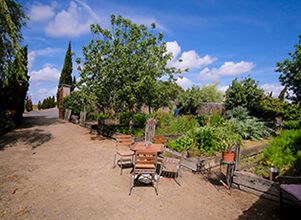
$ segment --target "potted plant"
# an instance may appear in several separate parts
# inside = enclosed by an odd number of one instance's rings
[[[230,143],[228,144],[228,148],[227,150],[223,150],[222,153],[222,161],[231,163],[232,162],[233,162],[235,157],[235,153],[234,149],[236,148],[236,144],[234,143]]]

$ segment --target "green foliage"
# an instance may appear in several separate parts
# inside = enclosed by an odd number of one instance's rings
[[[38,103],[38,107],[37,105],[39,111],[40,110],[42,109],[42,105],[40,100]]]
[[[301,109],[300,105],[292,104],[288,102],[284,102],[286,103],[283,103],[283,107],[284,111],[283,119],[286,121],[299,120],[301,120]]]
[[[63,103],[63,111],[67,110],[65,109],[70,109],[72,110],[72,114],[79,116],[80,116],[80,112],[86,110],[86,114],[88,114],[92,111],[94,110],[92,106],[93,105],[88,105],[89,107],[85,109],[85,107],[83,99],[84,99],[81,91],[74,91],[68,96],[64,98]]]
[[[210,126],[219,127],[223,126],[225,122],[225,120],[223,116],[219,114],[215,114],[210,116],[210,120],[209,124]]]
[[[258,82],[249,77],[249,78],[245,77],[245,78],[240,81],[238,81],[236,77],[232,82],[232,83],[226,91],[225,98],[225,106],[226,110],[229,110],[234,108],[240,106],[247,108],[251,115],[256,116],[260,102],[261,102],[264,96],[264,92],[263,90],[258,88]]]
[[[73,84],[73,81],[76,83],[75,77],[72,81],[72,70],[73,72],[72,63],[72,56],[73,54],[71,50],[71,42],[70,40],[68,47],[67,51],[66,51],[64,63],[60,76],[59,83],[57,91],[57,101],[59,98],[59,91],[60,85],[64,84],[71,85],[71,90],[72,92],[75,87],[75,84]]]
[[[201,127],[207,125],[205,124],[209,121],[209,117],[208,116],[196,115],[195,118],[198,123]]]
[[[146,120],[152,115],[147,115],[143,113],[135,113],[133,117],[133,122],[136,127],[141,128],[145,128],[146,122]],[[122,112],[118,114],[119,122],[122,125],[128,125],[130,120],[130,113],[128,112]]]
[[[178,117],[174,117],[173,114],[169,114],[164,112],[158,112],[154,114],[157,119],[158,119],[158,123],[156,127],[156,134],[170,134],[185,133],[189,131],[193,127],[194,127],[197,122],[193,117],[194,116],[186,116],[182,115]]]
[[[42,105],[40,101],[39,100],[38,109],[40,106],[40,109],[45,109],[54,108],[56,104],[55,102],[55,98],[53,95],[52,97],[50,96],[46,98],[42,101]]]
[[[9,131],[13,128],[15,127],[14,118],[15,111],[7,110],[5,111],[0,112],[0,135],[4,134],[4,133]]]
[[[147,30],[146,25],[138,25],[133,23],[129,20],[125,19],[120,16],[111,15],[111,19],[112,31],[102,28],[97,24],[91,24],[91,31],[94,36],[88,46],[83,48],[83,54],[84,60],[82,63],[80,58],[77,58],[77,64],[83,63],[79,67],[81,80],[80,84],[85,86],[87,90],[95,94],[97,98],[97,105],[110,106],[115,110],[122,111],[126,110],[130,112],[129,129],[133,126],[134,105],[141,106],[145,104],[151,107],[157,107],[160,101],[165,101],[166,96],[162,92],[162,76],[167,75],[170,82],[174,81],[174,74],[182,72],[174,68],[166,68],[167,61],[172,58],[172,54],[167,52],[166,43],[162,41],[164,35],[161,33],[157,36]],[[152,24],[152,28],[155,29],[155,24]]]
[[[290,130],[295,129],[301,129],[301,121],[285,121],[283,125],[283,128],[286,129]]]
[[[31,100],[32,99],[27,96],[26,97],[25,106],[26,111],[29,112],[33,110],[33,105]]]
[[[292,175],[301,176],[301,165],[301,130],[292,130],[290,131],[282,131],[279,136],[272,139],[270,143],[270,146],[263,151],[264,155],[262,162],[265,165],[274,167],[280,170],[280,175]]]
[[[259,121],[256,117],[249,116],[247,109],[240,106],[226,112],[226,118],[228,119],[225,124],[225,128],[226,127],[234,133],[238,134],[244,139],[249,139],[257,141],[260,141],[260,138],[264,138],[269,137],[272,130],[266,126],[264,122]]]
[[[186,114],[191,114],[195,115],[198,107],[201,106],[202,103],[205,102],[206,98],[202,91],[198,85],[193,85],[192,87],[187,89],[179,94],[176,100],[176,103],[177,107],[181,113]]]
[[[73,70],[72,65],[72,55],[71,46],[71,42],[69,42],[68,48],[66,52],[65,57],[63,68],[61,72],[59,81],[59,85],[64,84],[72,85],[72,71]]]
[[[214,82],[207,85],[203,85],[203,86],[201,90],[205,98],[205,102],[212,102],[216,103],[224,101],[223,100],[223,93],[220,91],[218,91],[218,86],[220,82],[218,81],[219,82]]]
[[[176,140],[175,141],[171,141],[169,138],[167,142],[167,147],[170,149],[174,150],[178,152],[182,152],[184,148],[185,144],[186,146],[186,150],[190,150],[191,148],[192,142],[193,144],[193,139],[187,135],[182,135],[184,136],[178,136]]]
[[[277,62],[277,67],[276,72],[278,72],[282,74],[279,76],[279,80],[283,86],[286,86],[289,90],[293,92],[293,94],[287,93],[287,98],[291,100],[296,104],[301,103],[301,86],[300,88],[301,82],[301,35],[299,35],[299,44],[294,45],[295,49],[295,53],[288,53],[292,60],[286,59],[282,62]]]
[[[110,116],[109,115],[97,114],[92,113],[88,115],[90,116],[88,118],[91,120],[98,120],[98,118],[108,119]]]
[[[21,31],[22,27],[26,26],[26,22],[29,18],[25,15],[24,8],[21,4],[16,2],[12,0],[0,0],[0,25],[1,29],[0,36],[0,77],[3,86],[7,86],[9,80],[18,80],[20,79],[28,81],[28,77],[25,70],[28,68],[24,64],[24,60],[27,60],[27,53],[26,57],[20,48],[20,42],[22,39],[22,33]],[[9,66],[14,62],[14,66],[18,68],[21,71],[13,72],[8,70]]]

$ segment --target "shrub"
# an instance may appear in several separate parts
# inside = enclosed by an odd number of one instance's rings
[[[294,129],[300,129],[301,127],[301,121],[285,121],[283,127],[285,129],[291,130]]]
[[[106,119],[109,118],[109,115],[98,114],[92,113],[90,114],[89,115],[89,119],[92,120],[98,120],[98,118],[102,118]]]
[[[259,121],[256,117],[249,116],[248,113],[247,109],[240,106],[237,107],[231,110],[227,111],[226,116],[229,120],[226,121],[225,126],[234,133],[236,133],[240,135],[243,139],[248,139],[258,141],[261,139],[259,138],[264,138],[269,137],[272,131],[271,129],[266,126],[264,122]]]
[[[63,111],[64,113],[66,109],[70,109],[72,110],[72,114],[79,116],[81,111],[84,111],[84,108],[85,104],[84,104],[82,96],[80,91],[74,91],[68,96],[64,98],[63,103],[63,107],[62,105]],[[86,114],[88,114],[94,110],[92,106],[93,105],[87,105],[86,112]]]
[[[280,170],[280,175],[301,175],[301,130],[293,130],[289,131],[282,131],[279,136],[273,138],[270,142],[270,146],[263,151],[264,156],[261,162],[263,164],[266,166],[266,169],[271,166],[276,168]]]

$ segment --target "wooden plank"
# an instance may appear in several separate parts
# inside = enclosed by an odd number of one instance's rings
[[[278,183],[265,179],[257,175],[249,173],[242,171],[236,171],[234,174],[233,179],[233,183],[240,185],[242,185],[256,190],[262,192],[276,196],[278,196],[279,193],[278,188]]]

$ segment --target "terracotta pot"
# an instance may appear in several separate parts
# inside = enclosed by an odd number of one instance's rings
[[[223,150],[222,153],[222,160],[225,162],[233,162],[234,160],[235,153],[234,151],[230,151],[228,152],[227,150]]]

